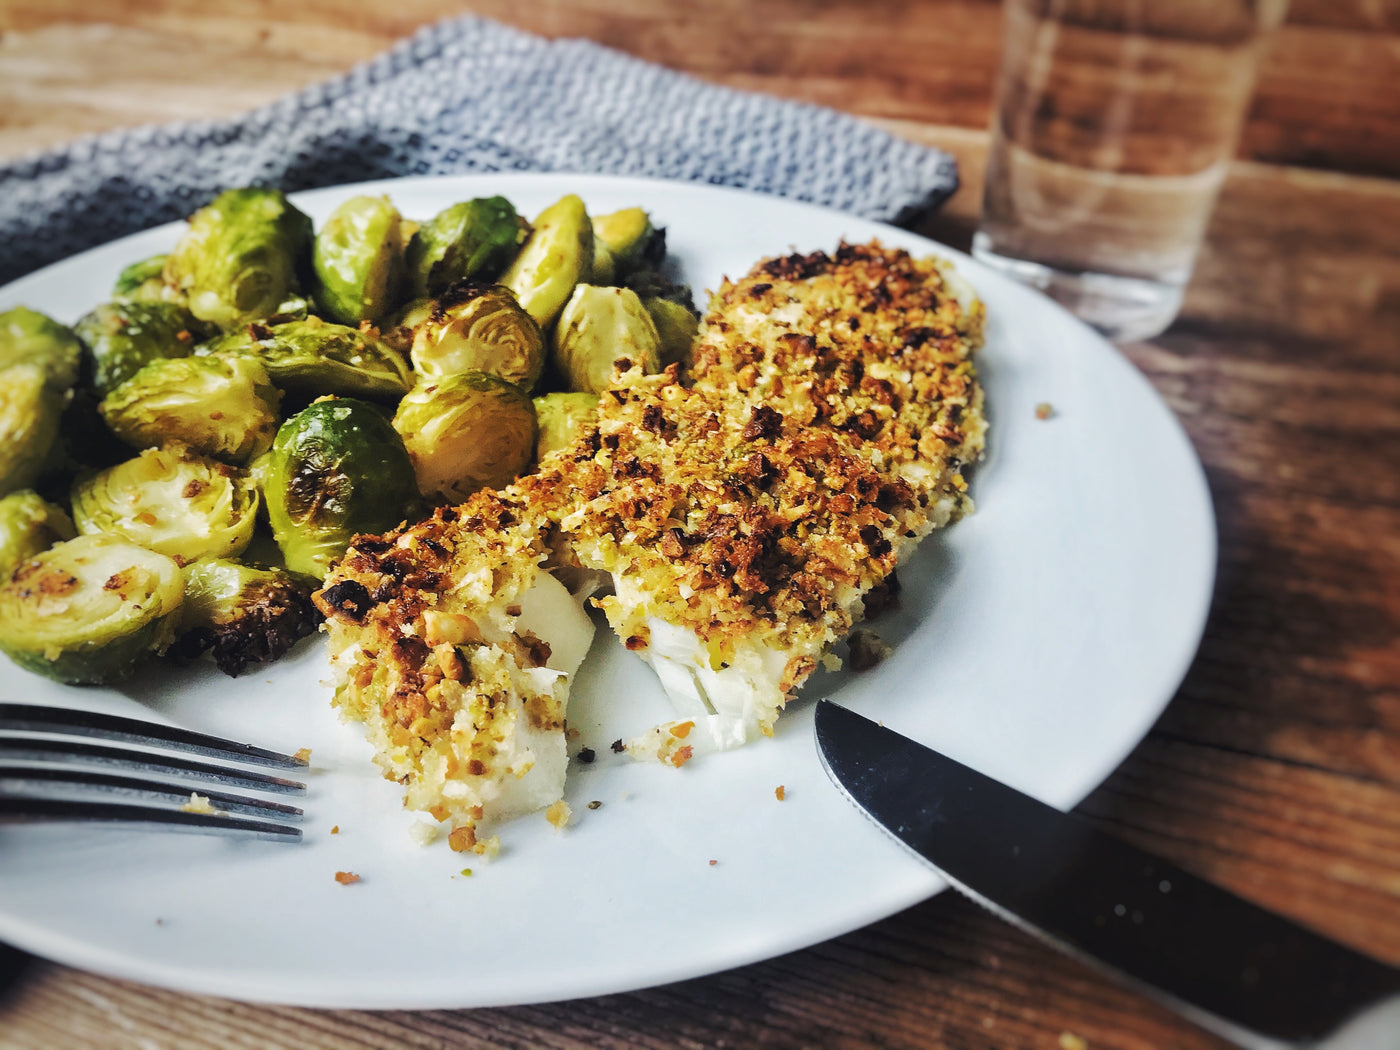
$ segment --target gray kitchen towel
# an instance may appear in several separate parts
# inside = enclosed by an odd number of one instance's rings
[[[872,219],[892,220],[937,205],[957,187],[956,165],[948,154],[909,143],[833,110],[710,85],[584,40],[548,40],[481,18],[466,17],[426,27],[394,48],[344,76],[231,120],[147,127],[92,136],[55,150],[0,166],[0,284],[109,239],[188,215],[226,187],[259,184],[293,190],[395,176],[500,171],[555,171],[650,176],[745,188],[836,207]]]

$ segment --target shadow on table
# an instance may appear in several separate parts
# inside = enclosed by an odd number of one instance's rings
[[[0,942],[0,1007],[6,1005],[22,985],[34,961],[34,956]]]

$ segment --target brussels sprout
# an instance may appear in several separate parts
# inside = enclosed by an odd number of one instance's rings
[[[208,330],[181,305],[170,302],[117,301],[100,305],[77,322],[74,330],[85,346],[91,362],[91,384],[98,394],[104,396],[153,360],[187,357]]]
[[[521,308],[509,290],[499,285],[483,285],[463,282],[450,288],[436,303],[428,319],[416,329],[411,354],[413,366],[420,375],[431,378],[471,371],[490,372],[529,391],[538,380],[545,362],[545,341],[537,323]]]
[[[647,212],[639,207],[632,207],[594,218],[592,224],[595,237],[607,247],[618,276],[624,276],[645,264],[658,264],[665,255],[665,231],[654,228]],[[592,283],[608,283],[598,279],[596,273]]]
[[[393,420],[412,460],[420,492],[429,499],[459,502],[481,487],[501,488],[526,470],[534,454],[536,435],[535,407],[522,389],[496,376],[480,372],[467,372],[421,383],[402,400]]]
[[[131,299],[149,301],[159,301],[168,298],[167,287],[164,282],[163,273],[168,258],[168,254],[160,254],[128,265],[120,272],[113,288],[112,295],[114,299]]]
[[[280,392],[273,386],[266,370],[256,358],[227,356],[157,360],[144,367],[100,402],[99,411],[111,430],[126,443],[138,449],[179,442],[205,455],[240,464],[270,449],[279,421]]]
[[[245,329],[232,332],[199,347],[196,352],[200,356],[239,356],[255,358],[261,362],[275,385],[283,390],[313,397],[335,395],[396,399],[412,386],[411,369],[402,355],[377,339],[372,331],[366,332],[313,317],[274,326],[251,324]]]
[[[597,420],[599,400],[597,395],[587,392],[554,392],[535,398],[534,403],[538,430],[534,457],[539,461],[552,452],[572,446],[575,440]]]
[[[179,637],[171,653],[189,659],[209,651],[220,671],[234,678],[253,665],[279,659],[300,639],[314,633],[322,618],[312,601],[313,582],[280,569],[261,569],[223,559],[197,561],[185,568],[185,597],[177,618]]]
[[[322,579],[356,533],[382,533],[402,522],[405,509],[417,497],[411,460],[398,433],[381,412],[366,402],[346,398],[317,401],[286,421],[279,430],[272,449],[265,490],[270,523],[289,570]]]
[[[190,310],[197,317],[225,328],[271,316],[290,294],[301,290],[301,277],[309,268],[313,229],[311,220],[276,190],[252,187],[225,191],[189,219],[190,224],[165,263],[164,282],[187,297]]]
[[[620,375],[614,363],[623,359],[647,373],[657,373],[661,367],[659,353],[660,341],[656,326],[635,292],[629,289],[579,285],[558,318],[554,344],[554,363],[572,390],[600,393],[618,384]]]
[[[380,339],[391,348],[406,354],[410,352],[417,328],[430,318],[435,307],[435,300],[426,298],[412,300],[380,325]]]
[[[685,360],[689,354],[699,333],[699,318],[694,312],[683,305],[674,301],[657,297],[650,297],[640,300],[656,327],[659,339],[659,354],[662,367]]]
[[[406,265],[409,274],[411,294],[416,297],[438,296],[457,281],[470,278],[487,279],[494,277],[514,258],[528,230],[508,200],[498,196],[454,204],[417,229],[407,247]]]
[[[0,369],[22,363],[40,364],[46,372],[48,385],[59,391],[66,391],[76,383],[82,355],[82,344],[73,331],[43,314],[20,305],[0,314]]]
[[[554,321],[578,283],[587,278],[592,268],[594,253],[594,233],[584,203],[577,195],[568,195],[546,209],[535,219],[533,231],[500,282],[512,291],[523,308],[545,329]]]
[[[146,450],[134,458],[76,481],[71,492],[73,517],[80,534],[113,534],[186,564],[202,558],[236,556],[251,541],[259,503],[258,490],[246,471],[206,458],[178,446]]]
[[[387,197],[357,196],[342,203],[328,218],[316,236],[313,248],[313,269],[316,283],[315,298],[326,316],[339,323],[355,325],[364,320],[378,323],[397,304],[404,278],[404,243],[402,237],[403,219]]]
[[[58,438],[63,408],[63,393],[50,386],[50,373],[44,365],[28,361],[0,368],[0,496],[29,487],[42,472]]]
[[[659,270],[650,268],[643,268],[630,273],[623,282],[623,286],[630,288],[642,299],[660,298],[683,306],[692,313],[696,313],[692,291],[688,285],[673,282]]]
[[[616,283],[617,268],[614,258],[604,242],[595,237],[593,261],[587,279],[588,283],[603,285],[612,285]]]
[[[88,535],[63,542],[20,564],[0,590],[0,649],[23,668],[68,683],[102,683],[126,676],[149,651],[162,651],[173,638],[172,615],[182,603],[185,582],[174,559],[114,536]]]
[[[60,541],[74,538],[76,530],[69,516],[60,508],[48,502],[31,490],[20,490],[0,499],[0,580],[7,579],[18,564],[42,552]]]

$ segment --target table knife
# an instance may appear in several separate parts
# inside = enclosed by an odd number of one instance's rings
[[[1400,971],[1305,929],[1101,831],[1081,817],[1061,811],[827,700],[815,709],[816,741],[824,767],[841,790],[878,824],[929,862],[955,889],[1067,953],[1104,968],[1220,1036],[1250,1050],[1400,1050]]]

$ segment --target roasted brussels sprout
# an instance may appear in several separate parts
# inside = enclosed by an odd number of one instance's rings
[[[105,396],[151,361],[189,356],[198,342],[208,334],[208,329],[183,307],[174,302],[147,302],[126,300],[101,304],[77,322],[74,330],[85,346],[91,363],[91,385],[99,395]]]
[[[177,618],[179,636],[171,654],[190,659],[208,651],[220,671],[234,678],[252,666],[274,660],[285,654],[300,639],[314,633],[322,618],[310,598],[313,582],[280,569],[265,570],[223,559],[197,561],[185,568],[185,597]]]
[[[357,196],[344,202],[332,212],[315,237],[313,255],[316,300],[325,316],[341,324],[354,325],[365,320],[377,323],[398,304],[405,273],[402,217],[387,197]]]
[[[528,391],[534,387],[543,369],[546,354],[543,335],[535,321],[519,305],[510,291],[499,285],[483,285],[464,282],[453,286],[436,302],[430,316],[416,328],[411,355],[413,367],[422,376],[431,378],[471,371],[482,371],[494,374]]]
[[[622,277],[643,266],[659,264],[665,253],[665,232],[653,226],[647,212],[639,207],[632,207],[592,219],[592,224],[595,237],[606,246],[613,262],[616,275]],[[592,283],[608,283],[595,276]]]
[[[550,453],[568,447],[597,419],[599,399],[597,395],[587,392],[551,392],[533,400],[537,422],[537,435],[535,453],[536,462]]]
[[[604,242],[595,235],[592,265],[587,278],[587,283],[602,285],[612,285],[616,283],[617,267],[613,256]]]
[[[202,558],[237,556],[248,545],[254,530],[259,503],[259,493],[248,472],[204,457],[178,446],[146,450],[134,458],[76,481],[71,492],[73,517],[80,534],[113,534],[186,564]]]
[[[164,650],[174,636],[171,617],[183,600],[184,580],[174,559],[114,536],[88,535],[65,541],[21,563],[0,589],[0,649],[24,669],[67,683],[102,683],[126,676],[148,652]]]
[[[535,451],[536,423],[533,403],[522,389],[492,374],[468,372],[422,382],[401,401],[393,421],[411,457],[421,494],[430,499],[457,503],[481,487],[501,488],[527,469]]]
[[[655,373],[661,369],[659,352],[660,342],[656,326],[634,291],[622,288],[578,285],[559,317],[554,340],[554,363],[572,390],[600,393],[618,384],[620,372],[637,366],[647,373]],[[628,363],[619,371],[615,363],[624,360]]]
[[[529,229],[507,199],[497,196],[453,204],[417,229],[408,244],[406,261],[410,282],[410,294],[416,297],[435,297],[461,279],[493,279],[515,256]]]
[[[271,316],[290,294],[300,292],[302,279],[309,269],[313,230],[311,220],[276,190],[252,187],[225,191],[190,218],[188,227],[165,263],[164,282],[186,297],[192,314],[225,328]]]
[[[282,424],[274,442],[266,478],[265,494],[271,527],[289,570],[322,579],[356,533],[381,533],[402,522],[406,507],[417,498],[412,463],[397,431],[377,408],[354,398],[318,400]]]
[[[82,354],[82,343],[71,329],[38,312],[18,306],[0,314],[0,369],[23,363],[39,364],[45,370],[47,384],[57,391],[66,391],[77,382]]]
[[[279,421],[280,392],[273,386],[264,366],[253,357],[221,356],[161,360],[150,363],[108,395],[99,406],[100,414],[114,433],[126,443],[138,449],[179,442],[200,453],[234,463],[241,463],[270,449]]]
[[[410,352],[416,331],[431,315],[435,306],[435,300],[424,298],[413,300],[385,320],[380,326],[380,339],[391,348],[405,354]]]
[[[112,295],[114,299],[129,299],[156,301],[167,299],[173,290],[168,291],[163,275],[168,255],[160,254],[128,265],[120,272],[113,288]]]
[[[58,438],[63,409],[63,393],[50,385],[50,373],[44,364],[30,362],[14,364],[0,369],[0,496],[29,487],[42,472]]]
[[[699,317],[690,309],[675,301],[657,297],[651,297],[640,300],[651,318],[658,332],[660,362],[662,367],[686,360],[699,333]]]
[[[60,508],[50,503],[31,490],[20,490],[0,499],[0,580],[8,579],[18,564],[42,552],[60,541],[74,538],[76,530],[69,516]]]
[[[253,324],[200,346],[195,353],[201,356],[252,357],[261,362],[277,388],[310,397],[334,395],[389,399],[397,399],[412,386],[411,369],[401,354],[378,340],[374,334],[312,317],[273,326]]]
[[[533,231],[500,282],[513,292],[521,306],[546,330],[553,322],[579,282],[587,279],[591,272],[594,254],[594,232],[583,201],[577,195],[568,195],[546,209],[535,219]]]

